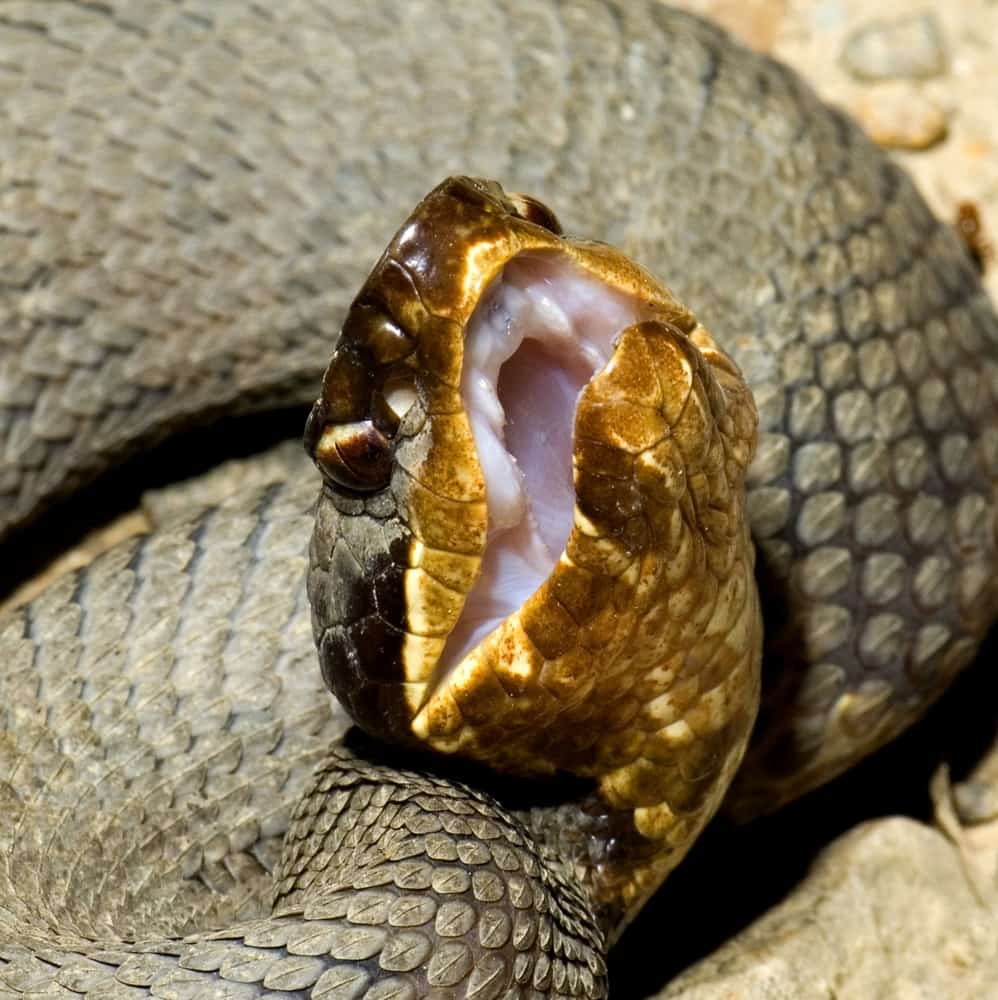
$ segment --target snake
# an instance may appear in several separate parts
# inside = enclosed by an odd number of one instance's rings
[[[295,473],[129,539],[0,618],[3,729],[0,741],[0,994],[16,996],[606,996],[605,949],[718,807],[741,819],[775,808],[838,774],[912,724],[972,659],[995,614],[995,473],[998,468],[998,323],[964,247],[927,207],[906,174],[783,65],[744,49],[717,27],[657,2],[289,3],[150,3],[7,3],[0,10],[0,157],[2,537],[13,541],[45,512],[71,520],[77,492],[111,466],[214,418],[316,401],[305,435],[322,475]],[[564,557],[544,567],[546,583],[481,641],[446,648],[458,612],[430,579],[471,591],[491,530],[472,418],[447,404],[460,380],[462,329],[492,296],[495,274],[548,268],[556,255],[632,304],[623,332],[582,379],[573,467],[577,502]],[[600,664],[637,663],[658,683],[668,596],[657,588],[677,560],[645,544],[697,495],[731,581],[750,566],[758,587],[735,588],[741,644],[714,679],[740,693],[669,757],[614,740],[616,688],[601,686]],[[672,380],[712,418],[689,477],[669,462],[683,423],[661,387]],[[588,691],[532,684],[538,659],[588,670]],[[425,189],[445,176],[501,178],[502,183],[449,181],[447,224],[433,225]],[[524,699],[511,707],[489,682],[525,661]],[[669,714],[676,692],[644,689],[633,703]],[[712,603],[691,590],[675,632]],[[497,641],[523,635],[525,659],[507,660]],[[558,626],[558,610],[575,612],[594,628]],[[441,258],[466,284],[431,279]],[[386,235],[421,203],[379,262]],[[227,424],[235,447],[251,425]],[[579,598],[580,567],[597,582]],[[458,202],[471,214],[450,230]],[[416,626],[433,611],[446,625]]]

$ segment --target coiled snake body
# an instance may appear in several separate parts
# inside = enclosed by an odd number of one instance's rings
[[[770,808],[833,775],[904,728],[972,657],[995,612],[994,474],[998,471],[998,324],[963,250],[893,166],[784,68],[743,51],[716,29],[655,3],[498,3],[344,6],[301,2],[276,13],[244,4],[8,4],[0,11],[2,327],[2,517],[6,534],[110,462],[204,416],[313,398],[349,299],[391,228],[431,182],[450,172],[488,174],[554,205],[567,228],[616,243],[666,282],[715,334],[752,385],[760,421],[748,499],[766,622],[763,710],[731,803],[744,814]],[[591,845],[617,833],[571,801],[506,813],[483,794],[393,761],[369,743],[342,743],[349,721],[320,691],[303,581],[315,480],[270,486],[114,550],[0,620],[2,735],[0,739],[0,994],[210,996],[602,995],[606,987],[599,928],[584,889]]]

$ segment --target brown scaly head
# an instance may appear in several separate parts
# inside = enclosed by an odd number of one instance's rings
[[[756,412],[738,370],[689,311],[642,269],[605,244],[564,239],[552,213],[533,199],[506,195],[495,182],[452,177],[428,195],[398,232],[353,303],[306,429],[306,445],[325,479],[312,544],[309,589],[324,678],[359,724],[377,737],[458,754],[517,775],[572,773],[592,780],[620,847],[623,817],[628,848],[587,877],[599,904],[632,911],[679,860],[717,806],[743,754],[758,702],[761,626],[745,510],[743,477],[755,445]]]

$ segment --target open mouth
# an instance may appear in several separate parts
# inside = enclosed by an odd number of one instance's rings
[[[487,288],[466,327],[461,389],[486,485],[488,536],[480,572],[437,664],[436,679],[444,677],[467,653],[514,612],[547,580],[565,549],[574,520],[573,440],[576,406],[583,387],[610,361],[618,332],[645,317],[641,301],[613,289],[557,252],[537,251],[515,255]]]

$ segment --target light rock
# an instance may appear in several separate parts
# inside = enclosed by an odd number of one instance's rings
[[[930,791],[934,807],[936,824],[957,846],[966,871],[982,900],[998,898],[998,737],[963,782],[954,785],[950,783],[948,768],[942,767],[934,777]]]
[[[988,749],[963,781],[956,785],[953,790],[953,798],[958,818],[962,825],[972,826],[994,821],[998,823],[998,737],[996,737]]]
[[[787,899],[658,994],[659,1000],[776,1000],[780,998],[836,1000],[914,1000],[956,1000],[998,998],[998,904],[994,894],[983,895],[968,874],[959,850],[939,831],[907,818],[889,818],[864,824],[833,843],[819,857],[810,874]]]
[[[946,71],[948,62],[945,44],[939,24],[934,14],[927,11],[890,20],[871,21],[852,32],[845,41],[841,57],[844,68],[852,75],[863,80],[908,79],[926,79],[941,75]]]
[[[930,148],[945,138],[948,131],[947,115],[940,106],[907,83],[886,83],[865,91],[851,104],[850,111],[860,122],[871,139],[882,147],[893,149],[920,150]]]

